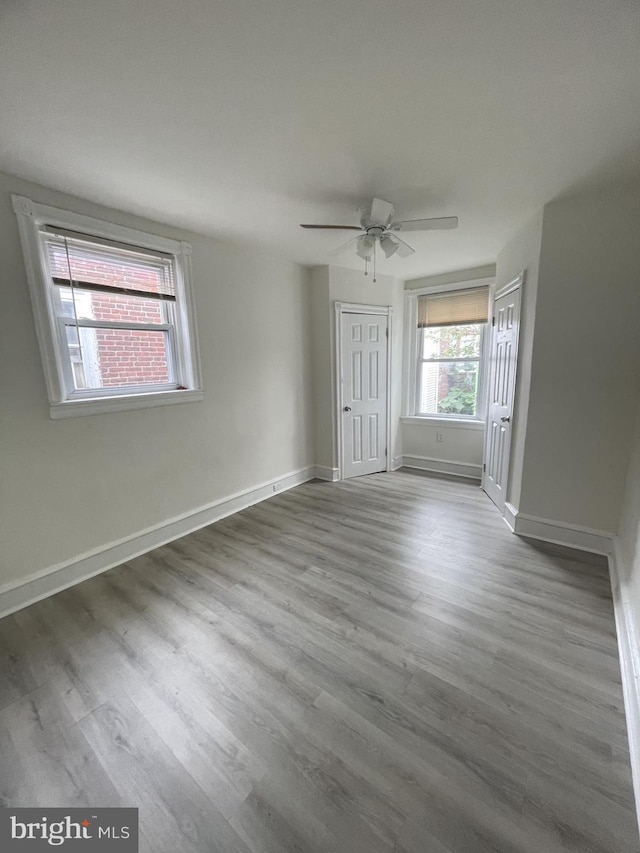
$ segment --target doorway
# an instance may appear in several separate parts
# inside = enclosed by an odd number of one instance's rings
[[[336,422],[339,474],[340,479],[348,478],[390,470],[388,440],[390,433],[390,351],[392,308],[385,306],[371,306],[336,303]]]

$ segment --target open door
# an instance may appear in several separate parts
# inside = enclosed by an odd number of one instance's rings
[[[523,280],[523,273],[506,286],[496,291],[493,304],[488,382],[489,393],[483,467],[483,489],[504,515],[507,493],[510,451],[516,384],[517,355],[520,318],[521,291]]]

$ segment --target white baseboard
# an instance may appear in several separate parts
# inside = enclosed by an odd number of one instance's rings
[[[391,471],[396,471],[403,467],[404,462],[403,461],[403,456],[399,456],[397,457],[392,457],[391,462]]]
[[[510,529],[517,535],[540,540],[577,549],[608,556],[613,552],[613,546],[614,534],[610,532],[569,524],[522,513],[507,502],[503,517]]]
[[[465,463],[452,460],[439,459],[423,456],[405,454],[402,458],[402,466],[421,470],[480,480],[482,475],[482,466],[479,464]]]
[[[589,551],[593,554],[603,554],[608,557],[613,551],[614,534],[606,530],[596,530],[591,527],[582,527],[577,524],[570,524],[521,512],[509,503],[506,503],[503,517],[510,530],[518,536],[526,536],[530,539],[536,539],[556,545],[564,545],[569,548],[575,548],[580,551]]]
[[[315,478],[331,482],[335,482],[339,480],[339,469],[326,466],[314,466]]]
[[[516,532],[516,524],[518,513],[517,509],[514,506],[507,502],[505,505],[505,508],[503,517],[505,522],[513,534]]]
[[[20,580],[0,587],[0,618],[160,546],[217,521],[281,492],[308,481],[318,476],[316,467],[307,467],[281,476],[214,502],[191,512],[186,513],[133,535],[113,542]]]
[[[640,638],[631,603],[623,577],[625,575],[616,537],[614,541],[614,551],[609,556],[609,570],[612,590],[621,672],[621,677],[626,717],[630,759],[637,817],[640,827]]]

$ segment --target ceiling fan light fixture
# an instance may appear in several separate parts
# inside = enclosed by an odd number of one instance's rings
[[[367,235],[362,235],[357,242],[357,255],[364,260],[370,260],[373,255],[375,247],[375,239]]]
[[[386,234],[380,238],[380,245],[384,253],[386,258],[389,258],[397,252],[399,248],[399,243],[390,236],[390,235]]]

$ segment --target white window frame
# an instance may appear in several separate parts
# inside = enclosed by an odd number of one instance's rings
[[[480,361],[478,401],[478,412],[476,416],[453,414],[417,414],[419,343],[420,336],[417,322],[417,311],[418,297],[431,294],[451,292],[489,286],[490,305],[495,284],[494,278],[484,278],[404,290],[404,363],[403,402],[401,422],[405,423],[435,425],[439,424],[474,429],[484,429],[487,405],[487,363],[490,337],[486,328],[482,331]]]
[[[198,348],[191,266],[191,245],[68,211],[37,203],[27,198],[13,195],[12,202],[17,218],[50,407],[50,416],[54,419],[144,408],[200,400],[204,397]],[[55,306],[41,231],[43,225],[62,228],[101,238],[169,254],[173,259],[176,298],[170,332],[172,387],[153,385],[76,390],[70,373],[68,354],[59,330],[60,326],[59,314]]]

